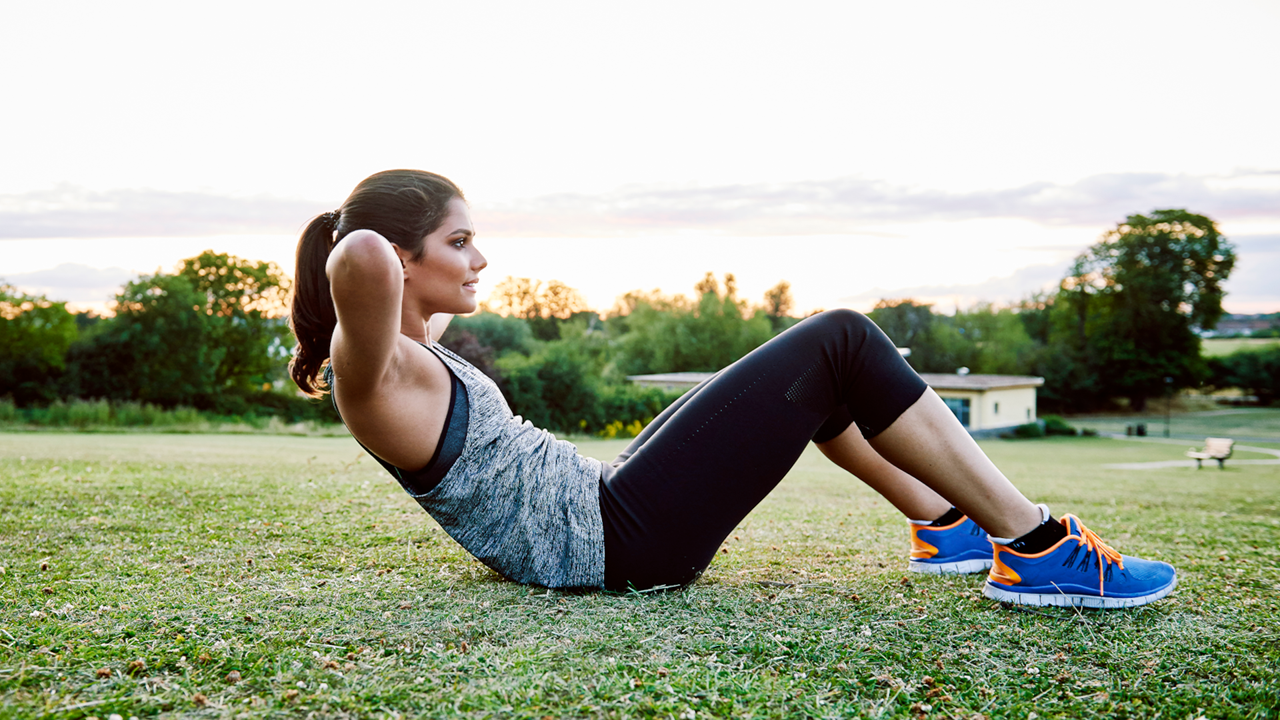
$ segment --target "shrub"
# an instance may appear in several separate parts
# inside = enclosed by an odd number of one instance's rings
[[[547,344],[532,357],[509,353],[499,358],[497,367],[503,378],[501,388],[512,410],[536,426],[559,432],[594,432],[603,426],[605,418],[601,414],[600,391],[601,381],[589,358],[572,346],[562,341]]]
[[[620,436],[625,437],[636,437],[643,431],[645,427],[652,419],[644,420],[635,420],[629,423],[625,423],[620,420],[615,420],[605,425],[603,429],[599,430],[595,435],[607,439],[613,439]]]
[[[117,426],[130,427],[150,426],[154,424],[158,415],[163,412],[160,408],[150,404],[145,404],[135,401],[130,401],[117,404],[114,409]]]
[[[20,408],[9,398],[0,398],[0,425],[27,424],[49,427],[67,427],[80,429],[118,427],[176,428],[183,430],[207,430],[219,424],[242,425],[257,429],[288,427],[306,421],[321,423],[328,420],[328,400],[317,401],[280,395],[283,400],[275,403],[278,407],[251,406],[243,415],[221,415],[184,406],[166,409],[157,405],[135,401],[113,402],[105,399],[56,401],[45,407]]]
[[[43,426],[64,426],[68,424],[69,413],[66,403],[61,400],[57,400],[45,407],[31,409],[28,414],[29,421],[33,424]]]
[[[473,315],[456,317],[452,320],[441,341],[452,349],[462,331],[470,334],[478,345],[488,348],[497,356],[512,351],[527,355],[534,352],[536,344],[531,330],[524,320],[514,317],[508,317],[485,311]]]
[[[99,406],[97,402],[74,399],[68,403],[62,400],[57,400],[42,408],[31,408],[25,413],[32,424],[43,426],[58,427],[65,427],[70,426],[82,428],[92,424],[100,424],[95,422],[100,414],[103,406],[106,406],[106,418],[101,424],[109,423],[110,417],[110,410],[109,405]]]
[[[1270,404],[1280,397],[1280,346],[1272,346],[1261,349],[1243,349],[1221,358],[1216,358],[1210,361],[1213,384],[1219,387],[1236,387],[1256,397],[1259,404],[1265,406]]]
[[[625,423],[615,420],[607,424],[595,434],[600,437],[607,439],[613,439],[617,437],[621,434],[625,433]]]
[[[110,425],[112,418],[111,407],[105,399],[93,400],[83,400],[75,399],[66,405],[66,423],[71,426],[81,428],[96,426]]]
[[[164,415],[171,420],[171,424],[176,425],[199,425],[203,422],[199,412],[195,408],[179,406]]]
[[[1044,423],[1044,434],[1052,436],[1054,435],[1075,436],[1077,433],[1075,428],[1067,423],[1063,418],[1057,415],[1044,415],[1041,419]]]
[[[1038,421],[1017,426],[1013,429],[1012,436],[1016,438],[1037,438],[1044,437],[1045,432]]]
[[[609,421],[619,420],[626,424],[640,421],[642,425],[647,424],[678,397],[681,393],[669,393],[657,388],[648,388],[630,384],[622,385],[604,385],[600,391],[601,414]]]
[[[536,426],[547,427],[548,415],[542,405],[543,384],[538,374],[540,362],[516,353],[511,353],[499,359],[498,367],[503,379],[501,388],[513,412],[524,417]]]
[[[21,415],[12,399],[8,398],[0,398],[0,423],[13,424],[19,423],[22,419]]]

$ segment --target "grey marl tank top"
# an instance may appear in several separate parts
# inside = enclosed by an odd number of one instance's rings
[[[602,462],[580,455],[575,446],[513,414],[497,386],[473,366],[434,341],[429,347],[444,363],[455,379],[450,413],[434,459],[420,472],[401,471],[372,454],[457,543],[486,565],[512,581],[549,587],[602,587],[604,580],[604,541],[599,499]],[[465,422],[465,439],[458,438]],[[325,375],[332,387],[332,373]]]

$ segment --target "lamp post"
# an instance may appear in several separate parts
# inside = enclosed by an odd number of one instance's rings
[[[1172,395],[1172,389],[1173,377],[1167,376],[1164,378],[1166,386],[1166,425],[1164,434],[1166,438],[1170,438],[1171,403]]]

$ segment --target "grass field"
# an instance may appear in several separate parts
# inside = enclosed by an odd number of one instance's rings
[[[1224,408],[1200,412],[1178,413],[1171,415],[1168,423],[1171,437],[1199,441],[1207,437],[1250,438],[1257,442],[1280,444],[1280,408]],[[1153,403],[1148,406],[1150,412],[1140,415],[1118,415],[1074,416],[1067,419],[1070,424],[1078,428],[1090,428],[1105,432],[1125,433],[1126,425],[1146,424],[1148,436],[1163,436],[1166,424],[1162,408],[1152,407],[1160,403]]]
[[[1052,718],[1063,717],[1270,718],[1280,706],[1280,465],[1230,466],[1225,470],[1107,470],[1102,464],[1179,458],[1180,446],[1083,437],[985,443],[988,453],[1029,496],[1080,516],[1122,551],[1173,561],[1182,579],[1173,597],[1145,608],[1112,612],[1006,609],[980,597],[981,577],[923,578],[905,573],[907,527],[883,501],[810,450],[775,493],[737,529],[706,576],[685,591],[639,595],[547,591],[507,583],[467,556],[347,438],[220,435],[0,433],[0,717],[516,717],[865,717]],[[622,442],[582,442],[587,454],[611,458]]]
[[[1280,338],[1222,338],[1218,339],[1201,339],[1202,354],[1207,357],[1214,357],[1227,355],[1242,349],[1260,349],[1273,345],[1280,345]]]

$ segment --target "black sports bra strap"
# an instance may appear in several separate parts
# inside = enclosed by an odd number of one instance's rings
[[[415,471],[405,470],[389,463],[376,455],[357,439],[357,443],[392,475],[412,497],[418,497],[432,491],[448,473],[462,453],[469,424],[469,406],[467,388],[445,360],[441,358],[451,377],[451,395],[446,419],[432,459],[422,468]],[[330,366],[326,366],[324,375],[335,411],[342,418],[332,391],[334,384],[334,375]],[[423,344],[427,349],[440,356],[431,346]]]

